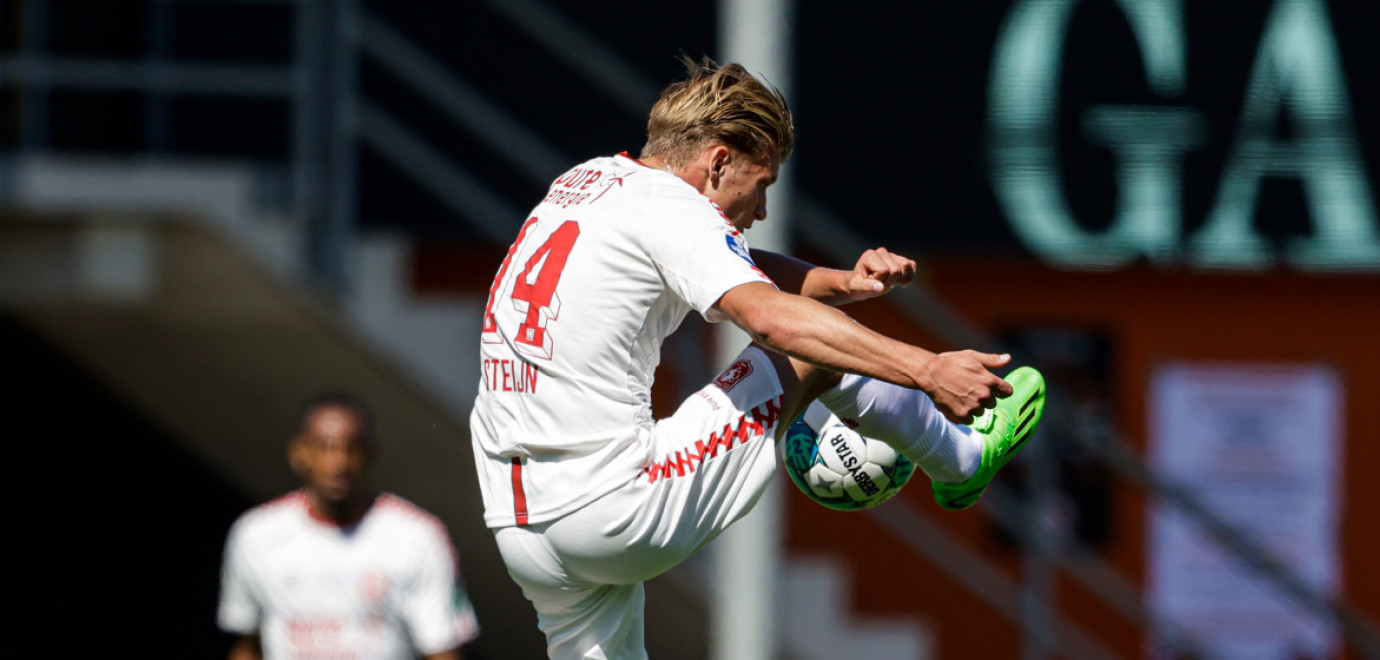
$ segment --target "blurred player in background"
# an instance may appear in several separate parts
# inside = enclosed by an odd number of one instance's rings
[[[225,550],[218,621],[222,629],[240,636],[229,653],[230,660],[311,658],[408,659],[419,653],[429,660],[459,660],[462,645],[477,636],[477,621],[457,577],[457,557],[443,524],[436,517],[395,495],[367,490],[359,482],[375,451],[371,411],[360,400],[343,393],[326,393],[310,399],[301,410],[298,432],[289,445],[288,460],[305,487],[245,513],[232,527]]]
[[[773,443],[815,397],[863,434],[890,443],[930,475],[940,505],[960,509],[976,501],[992,476],[1033,431],[1043,406],[1044,382],[1032,369],[1017,369],[1008,383],[988,370],[1006,365],[1010,357],[966,351],[937,354],[876,334],[829,306],[878,296],[914,278],[915,262],[880,248],[863,253],[852,271],[819,268],[786,256],[748,250],[742,232],[767,216],[766,192],[793,146],[793,124],[784,98],[738,66],[686,60],[689,79],[669,85],[651,111],[647,142],[637,160],[625,154],[588,160],[559,177],[522,227],[489,292],[481,344],[483,378],[470,423],[487,517],[510,573],[534,605],[552,658],[643,658],[643,583],[693,555],[754,505],[776,469]],[[651,419],[650,390],[662,343],[692,309],[712,322],[729,321],[746,330],[755,342],[714,380],[663,421]]]

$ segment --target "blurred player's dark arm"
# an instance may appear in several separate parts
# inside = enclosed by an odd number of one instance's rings
[[[881,248],[876,248],[863,253],[852,271],[821,267],[791,256],[757,249],[751,250],[751,256],[758,267],[770,277],[782,291],[805,296],[832,306],[836,306],[885,294],[895,287],[908,285],[914,278],[916,269],[915,261]]]
[[[771,278],[782,291],[806,296],[805,289],[811,271],[820,268],[803,260],[787,255],[756,249],[750,249],[751,257],[758,267]],[[818,286],[818,282],[813,282],[814,286]],[[818,274],[815,279],[819,279]]]
[[[462,652],[458,649],[448,651],[425,655],[423,660],[463,660]]]
[[[262,660],[263,656],[259,635],[243,635],[238,638],[229,652],[227,660]]]

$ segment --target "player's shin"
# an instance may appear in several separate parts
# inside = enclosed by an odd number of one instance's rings
[[[969,427],[951,423],[939,412],[930,398],[922,392],[855,375],[845,375],[838,385],[823,392],[818,398],[828,408],[862,435],[884,441],[921,468],[935,482],[961,482],[969,478],[980,466],[983,446],[982,439]]]

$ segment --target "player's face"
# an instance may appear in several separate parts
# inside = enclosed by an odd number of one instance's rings
[[[292,445],[291,463],[307,487],[321,499],[331,503],[345,502],[354,491],[367,463],[369,449],[358,419],[349,409],[337,407],[324,407],[312,413],[303,432]]]
[[[726,167],[717,187],[712,191],[711,198],[738,229],[745,230],[751,227],[756,221],[765,219],[767,215],[767,188],[777,180],[779,159],[774,152],[765,162],[754,159],[742,152],[734,151],[733,158]]]

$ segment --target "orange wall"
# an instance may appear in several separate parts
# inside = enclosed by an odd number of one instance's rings
[[[1380,529],[1368,522],[1379,512],[1380,482],[1368,470],[1380,464],[1380,446],[1361,430],[1380,427],[1380,405],[1368,403],[1380,355],[1380,276],[1312,276],[1290,273],[1239,275],[1154,271],[1144,268],[1108,273],[1062,272],[1029,262],[967,259],[924,263],[921,274],[940,298],[974,323],[992,333],[1033,325],[1096,329],[1111,339],[1112,399],[1120,432],[1136,447],[1145,449],[1147,387],[1153,368],[1170,360],[1232,360],[1330,364],[1341,374],[1346,402],[1341,543],[1344,596],[1372,619],[1380,619],[1380,574],[1364,570],[1364,559],[1380,556]],[[932,620],[941,637],[940,657],[1016,657],[1019,647],[1014,627],[994,623],[985,606],[962,595],[945,579],[895,549],[856,563],[870,576],[865,583],[859,574],[858,594],[867,594],[885,585],[910,597],[912,610]],[[1113,535],[1104,556],[1137,584],[1144,580],[1144,497],[1137,488],[1120,483],[1113,491]],[[835,537],[881,536],[866,520],[851,520],[791,496],[789,538],[798,551],[840,546]],[[1062,585],[1059,597],[1061,611],[1122,655],[1139,656],[1142,641],[1134,629],[1069,585]],[[991,541],[990,530],[977,513],[949,514],[928,501],[928,488],[911,488],[901,494],[971,541],[976,551],[1008,568],[1010,577],[1019,578],[1014,552]],[[948,349],[905,325],[887,305],[871,302],[848,309],[859,320],[886,333],[940,349]],[[1057,384],[1050,388],[1050,397],[1058,397]]]

